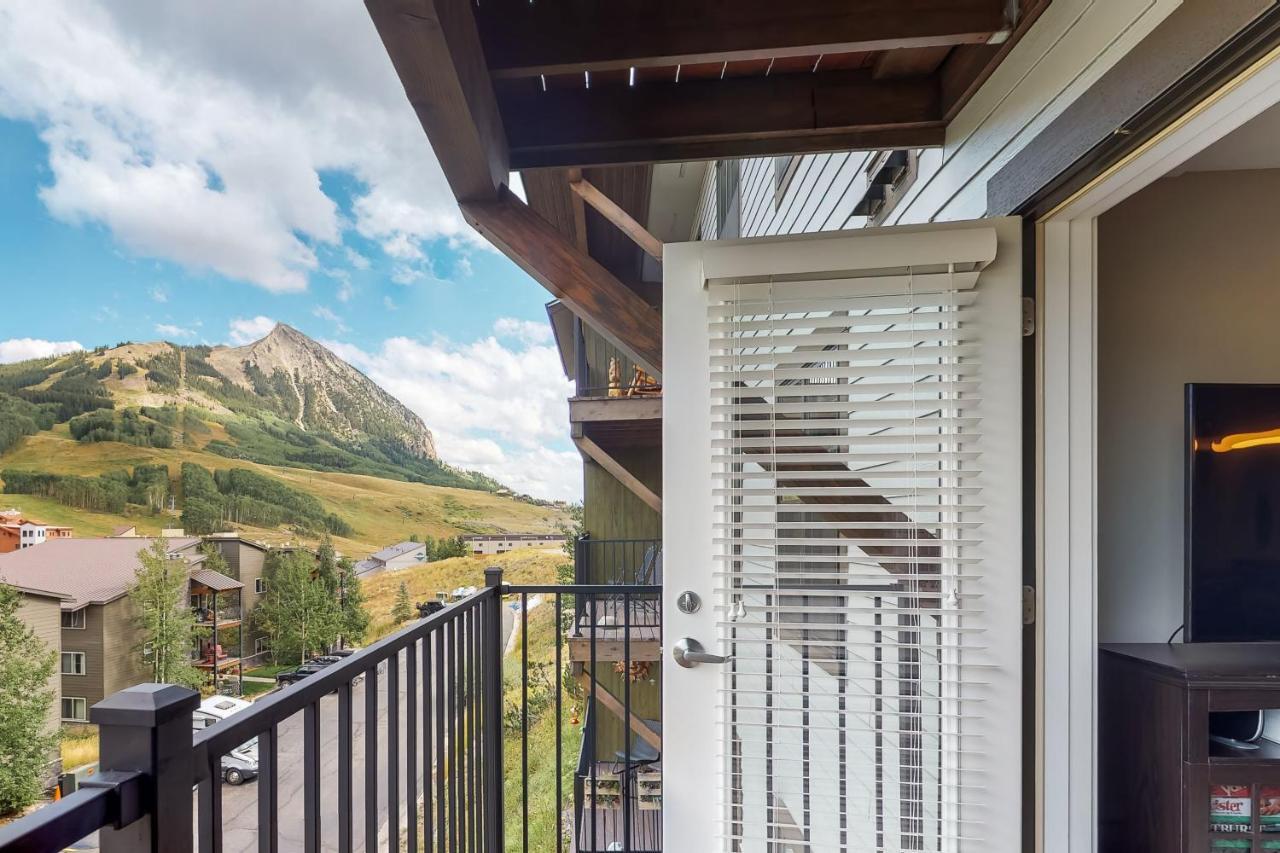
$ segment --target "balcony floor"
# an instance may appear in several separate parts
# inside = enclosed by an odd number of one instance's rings
[[[627,652],[627,620],[623,602],[619,597],[606,600],[583,604],[585,609],[568,638],[569,657],[572,662],[590,662],[594,642],[595,660],[600,661],[623,661]],[[649,601],[633,601],[630,606],[630,661],[656,661],[661,659],[661,630],[656,603]]]
[[[612,849],[621,850],[625,830],[623,812],[620,808],[595,809],[595,841],[592,845],[592,810],[584,810],[580,830],[575,836],[572,850],[576,853],[602,853]],[[630,850],[634,853],[658,853],[662,850],[661,837],[661,810],[636,810],[632,812],[631,841]],[[613,849],[610,844],[618,844]]]

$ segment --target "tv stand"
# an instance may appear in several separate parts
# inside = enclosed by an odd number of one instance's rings
[[[1100,853],[1131,853],[1136,850],[1169,853],[1251,852],[1280,851],[1280,743],[1265,739],[1236,746],[1210,734],[1210,716],[1213,712],[1280,710],[1280,643],[1106,644],[1100,648],[1099,671],[1098,804]]]

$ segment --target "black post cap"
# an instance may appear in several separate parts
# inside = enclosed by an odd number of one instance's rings
[[[143,683],[124,689],[95,704],[90,710],[90,721],[99,725],[115,725],[145,727],[155,727],[184,714],[189,715],[199,707],[200,694],[194,690],[176,685],[152,683]]]

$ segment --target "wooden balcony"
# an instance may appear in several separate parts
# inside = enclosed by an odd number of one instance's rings
[[[573,630],[568,637],[569,657],[571,662],[583,663],[611,661],[654,662],[661,660],[661,625],[659,604],[653,600],[633,600],[625,604],[621,596],[579,603],[579,609]]]

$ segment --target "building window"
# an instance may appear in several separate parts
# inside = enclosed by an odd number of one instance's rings
[[[63,721],[74,722],[88,722],[87,707],[87,699],[79,697],[62,697],[62,717]]]
[[[82,609],[74,611],[63,611],[61,614],[61,627],[65,629],[85,629],[85,609]]]
[[[254,590],[257,595],[265,594],[266,590],[266,585],[265,578],[259,577],[254,580]]]
[[[265,636],[260,636],[254,640],[254,649],[255,655],[263,654],[269,651],[269,637]]]
[[[69,675],[82,676],[86,674],[86,653],[82,652],[61,652],[61,675]]]

